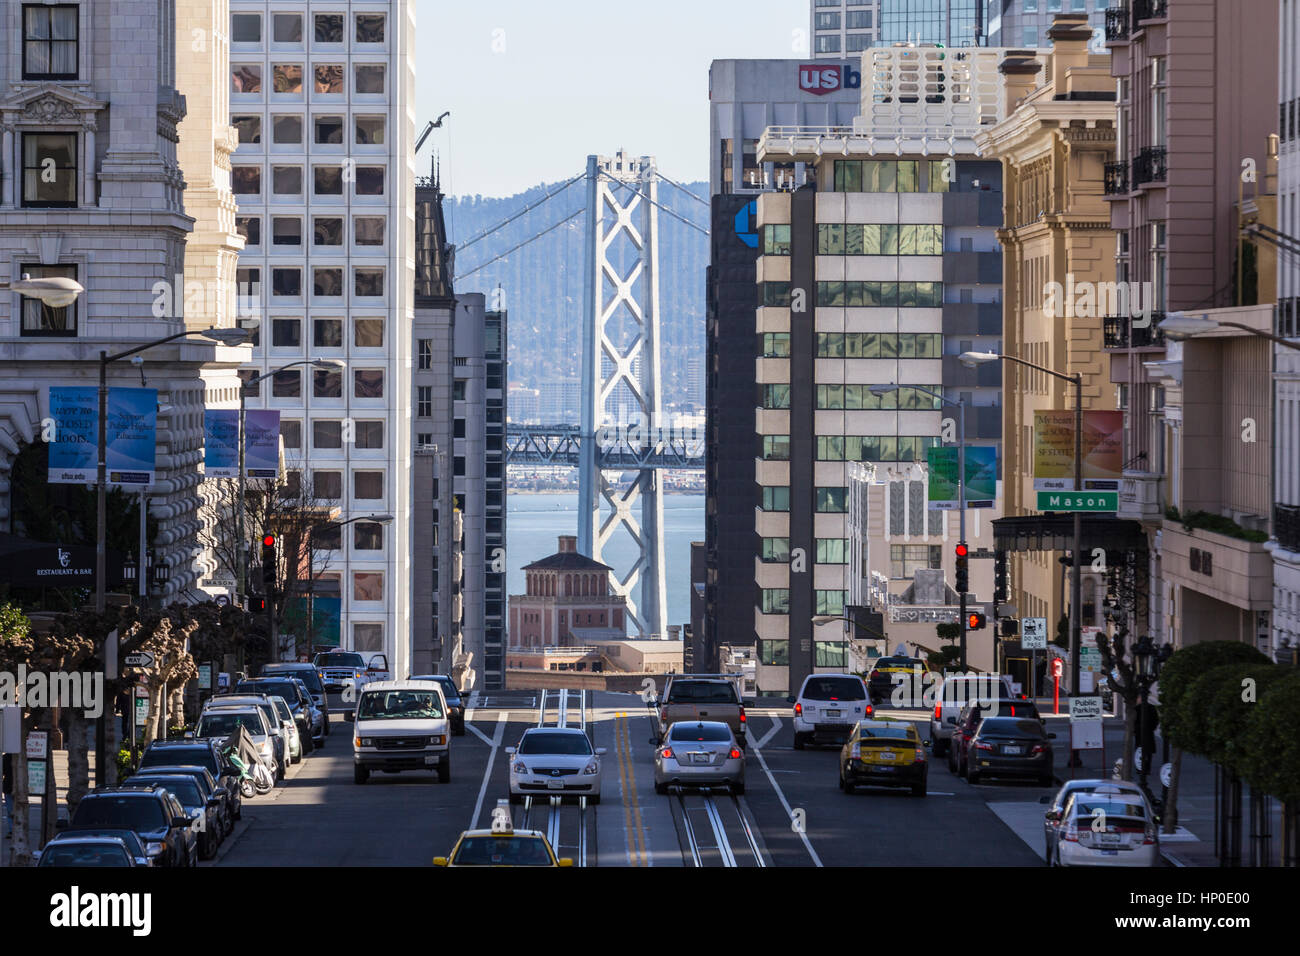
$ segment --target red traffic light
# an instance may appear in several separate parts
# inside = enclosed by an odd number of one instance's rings
[[[984,628],[987,623],[986,614],[979,612],[973,612],[968,614],[967,627],[968,630],[976,630]]]
[[[966,544],[958,543],[955,548],[955,553],[957,557],[967,557],[968,553],[968,548]]]
[[[274,547],[276,543],[276,537],[272,534],[265,534],[262,539],[262,545],[265,547]]]

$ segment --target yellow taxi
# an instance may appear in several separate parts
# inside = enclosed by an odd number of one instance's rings
[[[859,785],[910,787],[912,795],[924,797],[927,791],[928,759],[926,745],[911,722],[880,719],[859,721],[841,750],[839,781],[841,791],[852,794]]]
[[[491,828],[464,831],[448,857],[434,857],[434,866],[543,867],[572,867],[573,861],[569,858],[557,858],[546,837],[538,830],[514,830],[510,811],[504,800],[493,811]]]

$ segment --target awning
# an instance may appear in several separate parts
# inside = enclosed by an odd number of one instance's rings
[[[1056,513],[1051,514],[1005,517],[993,520],[994,546],[996,550],[1027,552],[1032,551],[1065,551],[1073,548],[1073,515]],[[1148,551],[1148,540],[1140,522],[1103,515],[1091,514],[1081,516],[1082,551],[1087,554],[1098,547],[1108,551]]]
[[[75,545],[61,545],[33,540],[16,535],[0,533],[0,579],[13,587],[35,588],[52,587],[94,587],[95,581],[96,551],[94,547]],[[106,586],[113,587],[123,584],[123,559],[119,552],[108,550],[106,556]]]

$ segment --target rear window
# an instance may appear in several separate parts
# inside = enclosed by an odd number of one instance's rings
[[[926,664],[922,660],[903,657],[891,657],[878,659],[874,666],[876,670],[893,669],[899,669],[910,670],[916,667],[926,670]]]
[[[239,727],[245,727],[251,736],[263,736],[268,733],[260,711],[211,711],[200,718],[197,729],[198,736],[225,737],[236,732]]]
[[[991,717],[983,720],[978,731],[981,737],[991,736],[1044,737],[1045,733],[1041,724],[1037,720],[1005,717]]]
[[[669,690],[668,703],[738,703],[734,688],[725,681],[679,681],[673,682]]]
[[[673,741],[725,742],[729,740],[731,735],[728,727],[718,725],[677,723],[672,726],[670,737]]]
[[[194,747],[175,747],[151,748],[144,753],[140,765],[141,769],[159,766],[193,765],[204,767],[215,775],[219,775],[220,769],[218,762],[212,750],[206,747],[192,746]]]
[[[110,826],[114,825],[141,832],[159,830],[168,826],[162,803],[155,797],[147,794],[131,795],[86,795],[78,806],[71,823],[74,828],[89,826]]]
[[[292,705],[299,702],[298,687],[290,681],[259,681],[257,682],[242,682],[236,687],[237,692],[244,693],[264,694],[271,697],[278,696],[284,698],[286,702]]]
[[[866,699],[866,693],[859,679],[847,677],[812,677],[806,683],[801,696],[806,699],[820,701],[843,700],[853,701]]]
[[[322,694],[323,689],[314,665],[284,665],[268,664],[263,667],[262,676],[281,675],[290,675],[294,678],[302,681],[311,693]]]
[[[877,740],[894,742],[892,741],[911,742],[914,736],[907,727],[863,727],[860,731],[860,739],[865,743],[870,743]]]
[[[1146,810],[1144,804],[1139,801],[1095,800],[1078,797],[1075,801],[1075,812],[1078,817],[1098,817],[1104,813],[1107,818],[1114,817],[1120,817],[1138,819],[1146,819]]]

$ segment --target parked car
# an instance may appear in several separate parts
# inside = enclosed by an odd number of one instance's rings
[[[204,705],[202,713],[225,709],[237,709],[253,706],[261,711],[271,742],[274,761],[267,764],[278,781],[284,779],[284,771],[288,764],[290,747],[288,730],[283,726],[283,722],[274,705],[268,697],[262,694],[244,694],[219,696],[210,699]]]
[[[224,835],[224,826],[219,815],[220,801],[215,795],[205,794],[199,783],[192,777],[178,774],[168,775],[146,772],[131,776],[127,782],[136,786],[162,786],[174,796],[192,819],[192,827],[196,832],[200,859],[210,859],[215,856]]]
[[[517,746],[505,748],[509,759],[509,801],[520,804],[525,796],[586,796],[590,804],[599,804],[601,799],[601,757],[606,748],[593,748],[587,734],[581,728],[533,727],[525,731]]]
[[[235,688],[235,694],[248,694],[283,697],[288,706],[297,729],[302,753],[310,753],[314,748],[314,737],[323,736],[322,721],[318,713],[314,714],[315,706],[309,690],[299,678],[292,676],[281,676],[246,679],[238,682]]]
[[[139,865],[122,838],[98,836],[91,837],[71,835],[66,839],[49,842],[39,856],[37,867],[95,868],[104,867],[131,867]]]
[[[912,795],[924,797],[927,793],[928,759],[924,743],[913,725],[905,721],[879,720],[862,720],[856,726],[840,752],[839,786],[845,793],[852,793],[861,785],[910,788]]]
[[[967,703],[975,703],[981,700],[1014,700],[1017,696],[1012,693],[1011,682],[1009,675],[988,674],[978,675],[960,674],[945,678],[937,690],[934,709],[930,722],[930,736],[934,757],[945,756],[950,746],[953,732],[962,709]]]
[[[833,674],[825,673],[808,675],[801,686],[799,694],[786,700],[793,704],[793,749],[803,749],[807,743],[821,744],[825,743],[844,744],[859,721],[873,716],[875,710],[868,698],[867,686],[860,677],[852,674]]]
[[[261,677],[289,677],[301,680],[309,692],[312,701],[322,716],[322,734],[316,745],[323,744],[323,736],[328,736],[330,731],[327,693],[315,665],[310,663],[277,662],[263,665],[261,669]]]
[[[1143,793],[1087,791],[1074,792],[1067,798],[1048,865],[1061,866],[1107,866],[1150,867],[1159,866],[1161,861],[1157,828],[1150,804]]]
[[[445,702],[438,684],[428,681],[384,681],[366,684],[356,703],[354,734],[354,782],[364,785],[372,771],[436,770],[440,783],[450,782],[450,731]]]
[[[188,736],[183,739],[154,741],[147,745],[139,766],[139,770],[168,768],[201,767],[213,776],[219,788],[225,793],[228,811],[232,822],[242,818],[242,798],[239,773],[224,758],[220,748],[223,738],[207,739],[196,736]]]
[[[218,821],[222,831],[222,839],[233,831],[236,817],[230,802],[228,792],[212,775],[204,766],[164,765],[154,765],[141,772],[150,776],[165,776],[176,775],[187,776],[195,780],[205,795],[205,800],[215,798],[218,804]]]
[[[196,726],[197,736],[224,738],[235,732],[242,725],[247,731],[264,765],[276,778],[280,779],[280,768],[276,743],[280,736],[268,727],[263,711],[251,705],[239,707],[210,708],[203,711]]]
[[[657,742],[662,743],[670,727],[680,721],[696,722],[706,720],[726,723],[736,738],[742,751],[747,746],[745,709],[732,680],[718,676],[669,676],[659,707],[657,731]]]
[[[164,787],[152,785],[135,786],[127,784],[117,787],[96,789],[83,796],[65,832],[82,829],[123,828],[137,831],[144,843],[147,855],[159,865],[177,867],[196,866],[198,857],[196,836],[191,828],[191,817],[171,793]]]
[[[743,795],[745,791],[745,754],[730,726],[722,721],[680,721],[673,724],[655,753],[655,788],[657,793],[666,794],[671,786],[686,786],[727,787],[732,794]]]
[[[1050,864],[1061,821],[1070,796],[1075,793],[1082,792],[1111,795],[1130,795],[1143,796],[1141,789],[1136,783],[1108,780],[1097,778],[1067,780],[1050,800],[1049,806],[1044,815],[1045,860]],[[1044,797],[1045,803],[1049,799]]]
[[[967,744],[966,777],[973,784],[985,776],[1012,777],[1035,777],[1041,785],[1049,785],[1054,781],[1053,762],[1053,749],[1049,739],[1055,739],[1055,734],[1048,734],[1038,719],[1000,716],[983,718],[971,740]]]
[[[456,688],[455,683],[448,675],[423,675],[411,677],[412,680],[434,681],[442,688],[445,702],[447,706],[453,734],[460,736],[465,734],[465,718],[467,701],[462,697],[461,691]]]
[[[104,827],[61,831],[55,834],[46,845],[46,851],[58,843],[104,838],[120,840],[132,858],[136,867],[149,867],[154,865],[147,852],[139,834],[132,829]],[[37,850],[32,853],[38,865],[43,854],[43,850]],[[44,865],[57,866],[66,864],[53,862]]]
[[[299,763],[303,756],[302,742],[297,723],[287,701],[279,695],[268,695],[277,712],[281,726],[288,736],[288,758],[291,763]]]

